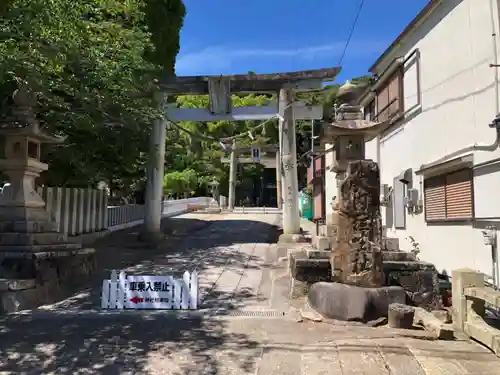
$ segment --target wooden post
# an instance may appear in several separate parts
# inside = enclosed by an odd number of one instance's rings
[[[64,234],[65,238],[66,238],[70,230],[70,225],[71,215],[72,215],[70,203],[71,193],[71,189],[67,188],[62,188],[62,209],[61,214],[62,212],[61,223],[60,232]]]
[[[84,224],[84,233],[90,233],[91,231],[91,226],[92,204],[92,189],[89,187],[84,190],[85,197]]]
[[[104,192],[103,203],[103,229],[107,229],[109,226],[108,219],[109,221],[109,211],[108,204],[109,196],[107,191]]]
[[[85,220],[85,196],[84,194],[85,190],[81,188],[78,188],[77,191],[78,191],[77,196],[78,201],[77,202],[78,207],[77,212],[77,229],[75,234],[82,234],[84,233],[85,223],[84,218]]]
[[[75,188],[68,188],[68,193],[70,196],[70,202],[68,216],[69,214],[69,230],[68,232],[70,236],[75,236],[78,232],[78,199],[79,189]]]
[[[98,231],[97,226],[97,206],[98,190],[92,188],[90,196],[91,200],[91,207],[90,228],[90,232],[96,232]]]
[[[62,202],[63,196],[63,189],[60,187],[54,187],[53,190],[53,215],[52,219],[54,220],[56,227],[57,232],[63,232],[62,229],[61,223],[63,207],[63,200]]]
[[[298,202],[298,179],[296,149],[296,130],[295,121],[293,115],[293,93],[291,89],[281,89],[279,97],[279,109],[281,116],[280,120],[282,123],[282,139],[280,144],[282,163],[282,182],[284,185],[283,225],[283,234],[287,235],[294,234],[300,234],[300,220]]]

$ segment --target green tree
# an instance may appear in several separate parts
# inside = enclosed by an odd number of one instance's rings
[[[155,108],[151,95],[155,90],[154,82],[163,74],[172,74],[176,55],[179,49],[179,32],[185,12],[182,0],[50,0],[11,0],[2,2],[0,25],[0,94],[6,97],[12,90],[12,83],[19,82],[29,85],[38,97],[40,121],[47,129],[66,137],[66,142],[60,147],[47,149],[44,158],[52,164],[45,180],[51,184],[87,185],[103,180],[118,190],[134,190],[143,178],[147,139],[151,124],[160,114]]]
[[[209,189],[209,185],[215,178],[220,184],[220,190],[222,194],[227,194],[229,170],[227,165],[222,164],[221,159],[225,154],[218,140],[230,137],[237,134],[244,134],[236,140],[240,146],[247,146],[254,143],[262,144],[277,143],[278,135],[276,121],[272,120],[259,127],[262,121],[222,121],[201,123],[193,122],[181,122],[180,126],[190,132],[190,135],[174,127],[170,127],[167,131],[166,164],[166,172],[179,171],[189,168],[193,169],[196,173],[198,184],[197,192],[204,195]],[[251,106],[264,105],[270,100],[272,96],[260,95],[249,95],[241,96],[233,95],[233,106]],[[200,96],[186,95],[177,98],[178,105],[182,108],[199,108],[208,106],[208,96]],[[258,166],[246,166],[245,175],[256,179],[262,175],[262,168]],[[253,129],[252,134],[253,140],[249,137],[248,132]]]
[[[198,186],[197,172],[190,168],[188,168],[181,171],[173,171],[165,174],[164,179],[164,193],[169,196],[175,196],[175,198],[192,196],[197,188]]]

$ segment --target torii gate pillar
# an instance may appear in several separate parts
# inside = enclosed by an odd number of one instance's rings
[[[281,169],[281,165],[280,150],[278,149],[276,153],[276,187],[277,207],[278,209],[282,209],[283,204],[282,195],[282,183],[281,176],[282,172]]]
[[[237,163],[238,157],[236,154],[236,141],[233,140],[230,156],[229,184],[229,188],[228,207],[229,210],[233,210],[235,206],[236,196]]]
[[[153,123],[149,139],[149,151],[146,174],[147,178],[146,183],[145,201],[144,224],[143,232],[141,233],[142,239],[148,242],[156,242],[162,239],[163,235],[161,231],[162,203],[163,193],[163,182],[164,172],[165,152],[166,122],[162,119],[156,119]],[[157,103],[162,107],[165,99],[162,94]]]
[[[300,221],[298,205],[298,186],[295,127],[295,120],[300,119],[308,120],[319,119],[323,117],[322,106],[307,106],[303,103],[293,102],[293,91],[308,91],[322,89],[324,80],[333,80],[340,71],[340,67],[281,73],[236,75],[215,77],[207,76],[176,77],[170,75],[160,83],[160,87],[166,92],[173,95],[204,95],[209,94],[210,100],[209,108],[193,108],[175,109],[169,112],[169,121],[226,121],[267,120],[275,117],[278,111],[281,115],[280,126],[283,133],[280,138],[281,172],[282,196],[284,219],[284,235],[293,237],[300,232]],[[275,104],[263,106],[240,108],[232,108],[230,101],[231,93],[275,93],[280,90],[280,100],[277,108]],[[156,230],[159,226],[159,222],[153,223],[150,218],[147,227]],[[148,194],[156,200],[162,196],[155,189],[153,193]],[[163,167],[155,169],[155,177],[160,170],[163,172]],[[229,204],[234,206],[234,193]]]
[[[283,235],[286,236],[300,234],[300,220],[298,196],[298,178],[296,148],[296,131],[295,120],[293,114],[293,92],[291,89],[281,88],[279,96],[280,127],[281,135],[280,153],[281,155],[281,170],[282,182],[284,186],[283,191],[283,195],[284,204],[282,208],[283,214]]]

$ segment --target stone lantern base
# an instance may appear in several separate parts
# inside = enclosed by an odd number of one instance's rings
[[[55,302],[67,296],[71,289],[94,271],[96,266],[95,249],[83,249],[81,244],[68,241],[62,233],[57,232],[54,222],[45,208],[45,204],[34,188],[34,180],[40,172],[46,169],[46,165],[35,160],[20,162],[6,160],[0,162],[0,167],[10,178],[11,185],[0,197],[0,314],[38,307],[44,304]]]

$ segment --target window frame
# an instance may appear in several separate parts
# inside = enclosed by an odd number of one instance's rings
[[[425,221],[427,224],[446,223],[467,223],[471,222],[475,219],[474,200],[474,186],[473,169],[469,167],[462,168],[436,175],[424,178],[423,185],[424,211]],[[464,218],[448,218],[448,200],[446,190],[447,185],[448,187],[447,178],[449,176],[460,172],[464,172],[467,171],[467,181],[470,181],[470,209],[471,213],[470,217]],[[426,183],[437,179],[442,180],[442,185],[438,185],[444,187],[444,201],[445,218],[435,219],[428,219],[427,213],[427,209],[426,194],[427,188]]]
[[[372,119],[372,121],[390,121],[404,113],[404,69],[401,65],[387,80],[382,87],[376,90],[375,107],[375,115]],[[395,78],[398,82],[398,92],[396,98],[390,99],[392,95],[391,94],[390,85],[394,82]],[[387,102],[381,109],[379,106],[380,98],[385,91],[387,91]],[[397,110],[391,113],[391,108],[397,101]],[[386,112],[387,114],[387,119],[385,117]],[[382,115],[384,118],[381,119]]]

